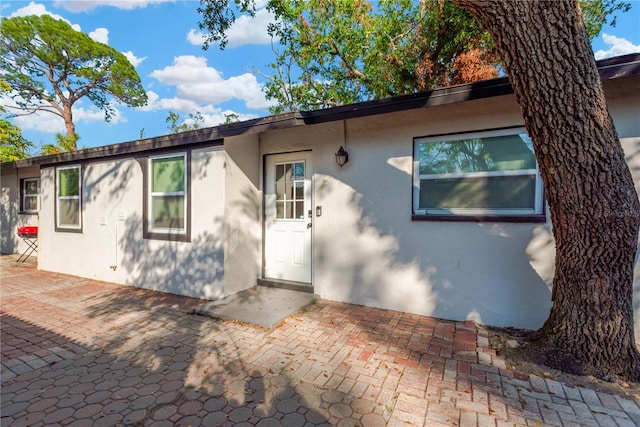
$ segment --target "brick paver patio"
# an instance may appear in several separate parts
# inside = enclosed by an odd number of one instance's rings
[[[489,347],[487,332],[471,322],[456,322],[321,300],[274,330],[191,315],[191,310],[202,301],[36,270],[32,263],[18,264],[5,255],[2,259],[1,308],[1,426],[51,425],[94,426],[134,425],[177,426],[255,425],[262,426],[488,426],[529,425],[578,426],[640,426],[640,401],[583,388],[573,388],[551,379],[513,374]]]

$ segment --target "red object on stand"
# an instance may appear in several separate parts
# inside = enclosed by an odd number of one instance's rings
[[[17,233],[20,238],[27,244],[27,247],[23,253],[18,259],[17,262],[23,261],[22,262],[26,261],[33,252],[37,253],[38,245],[38,226],[23,226],[18,228]]]
[[[37,237],[38,233],[38,227],[36,226],[23,226],[18,228],[17,234],[21,237]]]

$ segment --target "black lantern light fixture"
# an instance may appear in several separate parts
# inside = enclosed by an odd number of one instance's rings
[[[348,152],[344,150],[343,146],[340,146],[339,150],[335,153],[336,163],[341,167],[342,167],[348,162],[349,158]]]

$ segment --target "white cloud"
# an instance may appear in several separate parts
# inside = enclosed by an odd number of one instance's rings
[[[220,110],[211,114],[202,114],[204,121],[201,127],[211,127],[226,123],[227,115],[237,115],[237,121],[244,121],[259,117],[257,115],[240,113],[235,112],[231,110]],[[189,119],[185,121],[189,124]]]
[[[46,133],[65,133],[66,131],[63,119],[59,116],[55,114],[47,112],[37,112],[29,115],[19,115],[11,118],[10,121],[23,130],[34,130]],[[104,122],[104,111],[92,105],[88,109],[82,106],[83,101],[78,101],[73,108],[73,116],[76,126],[82,122]],[[19,113],[16,102],[9,95],[0,97],[0,101],[7,110],[12,113]],[[117,108],[117,104],[112,104],[114,110],[110,123],[114,124],[123,123],[127,121],[121,111]],[[42,101],[38,104],[46,105]]]
[[[267,32],[268,25],[275,20],[275,16],[266,9],[261,9],[256,11],[255,17],[252,18],[247,15],[243,15],[236,19],[229,30],[227,31],[228,47],[232,48],[244,45],[255,44],[259,45],[271,43],[271,38]],[[203,45],[205,37],[203,33],[191,28],[187,36],[187,40],[194,45]]]
[[[169,110],[182,112],[187,111],[191,112],[198,110],[198,104],[195,102],[190,100],[178,98],[161,98],[156,92],[149,90],[147,93],[148,100],[146,105],[138,109],[141,111],[148,111]]]
[[[105,44],[108,44],[109,37],[109,33],[108,29],[104,28],[97,28],[93,31],[88,33],[88,36],[95,41]]]
[[[77,124],[81,122],[104,122],[105,120],[104,111],[92,106],[90,108],[86,109],[82,107],[73,107],[74,122]],[[113,108],[112,115],[108,123],[113,124],[126,123],[127,119],[117,107],[116,108],[117,103],[110,104]]]
[[[194,29],[190,29],[189,33],[187,35],[187,40],[192,44],[198,46],[203,45],[205,40],[203,33]]]
[[[268,44],[272,41],[267,31],[268,24],[275,20],[275,16],[266,9],[257,10],[254,18],[244,15],[239,17],[230,28],[227,34],[229,47],[236,47],[248,44]]]
[[[23,130],[34,130],[51,134],[60,133],[66,133],[64,122],[62,118],[54,114],[41,112],[29,115],[12,117],[11,121]],[[104,112],[96,108],[91,108],[87,109],[80,107],[78,108],[73,108],[74,122],[77,127],[80,123],[87,122],[104,122]],[[127,121],[126,119],[118,109],[115,109],[114,114],[109,123],[114,124],[123,123]]]
[[[188,55],[175,57],[173,65],[152,72],[151,77],[166,85],[176,86],[177,99],[191,101],[197,104],[216,104],[235,99],[243,100],[248,108],[257,109],[265,109],[270,105],[265,99],[262,89],[262,85],[258,83],[256,78],[253,74],[247,73],[227,79],[223,78],[221,73],[213,67],[208,67],[206,58]]]
[[[90,1],[84,0],[57,0],[53,3],[58,7],[60,7],[71,12],[86,12],[101,7],[107,6],[125,10],[130,10],[142,8],[146,8],[147,6],[157,4],[169,2],[175,2],[175,0],[94,0]]]
[[[56,133],[65,133],[65,128],[63,120],[59,117],[52,114],[42,113],[37,113],[26,116],[20,116],[12,118],[11,121],[22,130],[34,130],[42,132],[55,134]]]
[[[201,127],[213,127],[225,123],[226,119],[226,115],[233,114],[238,115],[238,120],[243,121],[259,117],[258,115],[245,113],[240,113],[230,110],[223,110],[210,104],[206,105],[200,105],[197,103],[186,99],[176,98],[162,98],[156,93],[152,91],[147,91],[148,98],[148,102],[146,106],[138,109],[142,111],[154,111],[163,110],[175,112],[179,114],[183,122],[191,125],[192,121],[189,117],[190,113],[200,112],[204,122],[200,123]]]
[[[61,16],[48,11],[45,5],[36,3],[32,1],[28,5],[14,11],[9,17],[36,15],[37,16],[48,15],[58,20],[61,20],[70,24],[75,31],[81,31],[81,27],[77,24],[71,24],[71,22]]]
[[[136,67],[146,59],[148,58],[146,57],[136,57],[131,50],[126,52],[122,52],[125,56],[134,67]]]
[[[627,54],[640,52],[640,45],[635,45],[631,42],[629,40],[605,33],[603,33],[602,36],[604,43],[610,47],[606,50],[598,50],[594,55],[596,59],[603,59]]]

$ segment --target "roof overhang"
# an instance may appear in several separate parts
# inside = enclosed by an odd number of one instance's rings
[[[37,165],[41,166],[127,155],[177,147],[207,145],[223,145],[225,138],[241,135],[262,133],[272,130],[337,121],[428,107],[444,105],[513,94],[513,89],[507,77],[499,78],[461,85],[439,88],[424,92],[306,112],[294,112],[260,118],[208,128],[150,138],[59,154],[36,157],[2,164],[2,170],[26,167]],[[602,60],[596,62],[602,81],[640,75],[640,54],[631,54]]]

